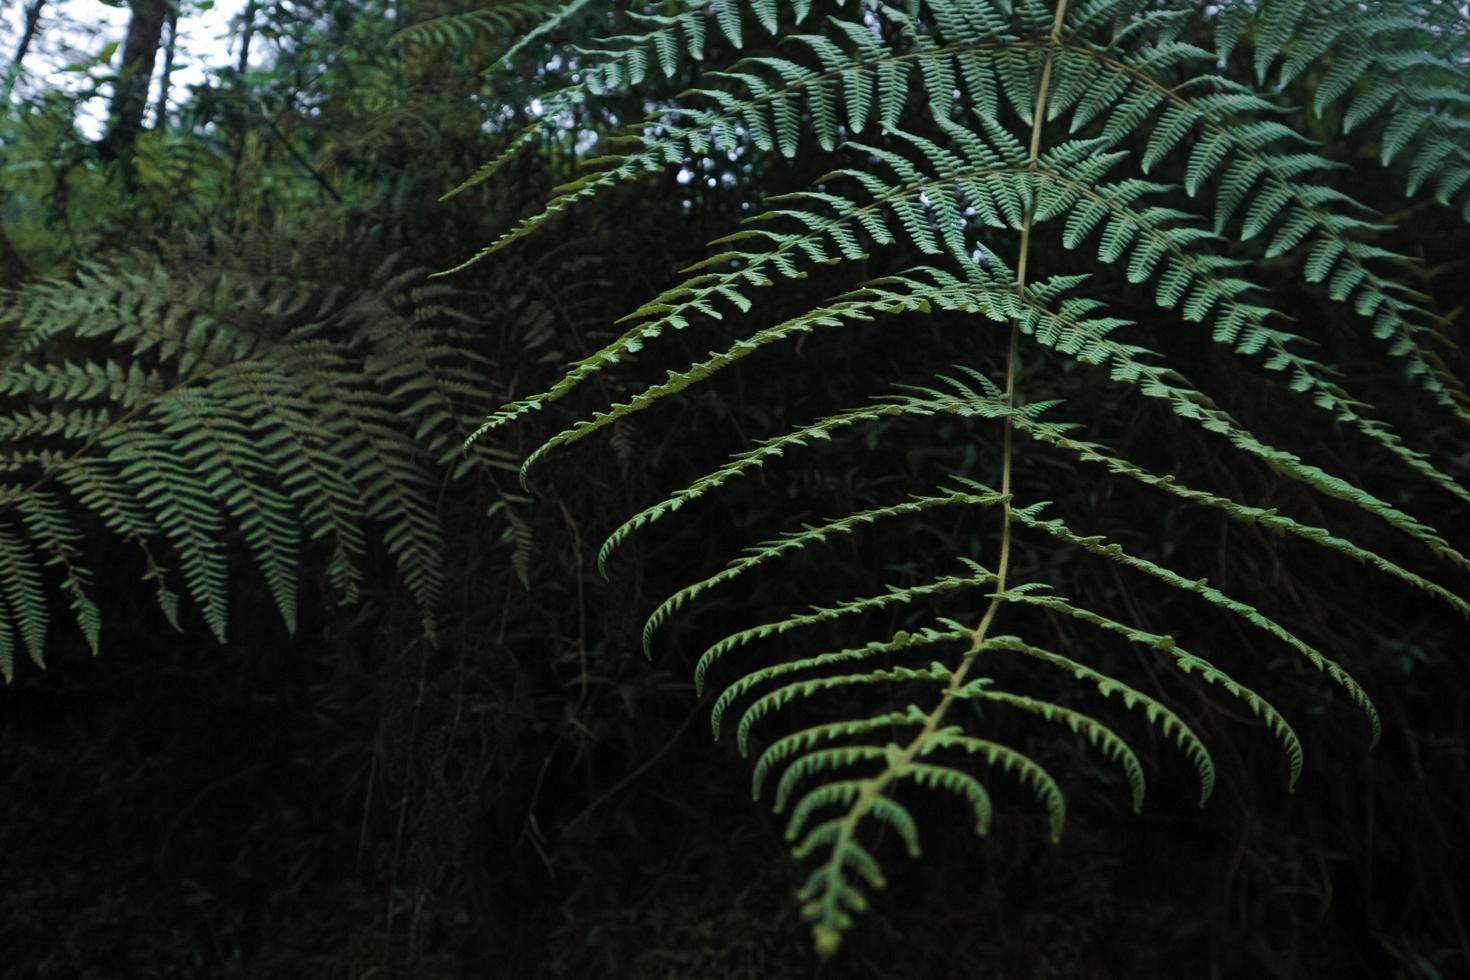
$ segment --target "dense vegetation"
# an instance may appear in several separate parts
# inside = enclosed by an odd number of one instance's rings
[[[1137,0],[722,0],[641,3],[334,0],[241,6],[234,58],[196,86],[170,86],[179,26],[209,6],[130,0],[128,26],[61,84],[27,72],[37,48],[75,28],[66,9],[31,0],[19,22],[0,146],[0,496],[0,972],[39,977],[1274,977],[1450,978],[1470,972],[1467,736],[1470,414],[1463,343],[1470,187],[1470,21],[1455,3]]]

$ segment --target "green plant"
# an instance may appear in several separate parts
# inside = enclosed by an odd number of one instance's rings
[[[214,238],[158,256],[140,252],[86,264],[73,277],[37,280],[10,294],[0,319],[7,340],[0,369],[4,474],[0,495],[7,517],[0,530],[4,575],[0,614],[0,675],[12,677],[16,637],[32,659],[42,665],[50,613],[44,583],[53,575],[94,653],[100,645],[102,621],[92,570],[102,531],[134,548],[166,619],[178,628],[180,589],[192,600],[211,632],[223,643],[230,616],[230,566],[236,538],[259,572],[288,631],[296,631],[302,551],[320,549],[327,591],[341,602],[357,599],[370,544],[380,540],[422,609],[423,627],[432,632],[443,577],[441,533],[436,512],[437,470],[455,457],[464,410],[476,402],[481,361],[449,300],[455,291],[423,283],[423,274],[367,242],[315,242],[326,253],[339,248],[375,264],[360,291],[345,288],[305,250],[299,252],[274,235]]]
[[[565,125],[564,111],[586,101],[635,93],[654,113],[603,144],[613,149],[469,262],[488,258],[620,182],[718,157],[748,167],[774,156],[827,168],[808,190],[750,195],[755,213],[675,284],[624,317],[626,333],[572,367],[550,387],[491,414],[477,436],[561,399],[670,331],[731,326],[712,354],[551,435],[522,467],[759,355],[779,373],[799,371],[777,344],[836,331],[871,339],[880,327],[928,315],[941,325],[926,353],[938,377],[895,377],[896,391],[767,438],[617,526],[599,552],[601,566],[633,534],[775,463],[875,424],[903,424],[910,437],[950,419],[994,435],[990,484],[967,472],[944,473],[930,489],[780,534],[672,595],[646,621],[646,651],[669,618],[709,592],[874,524],[933,520],[947,508],[979,509],[990,522],[984,555],[955,555],[960,567],[738,630],[708,646],[693,668],[699,687],[719,676],[712,727],[732,716],[742,754],[766,738],[755,765],[754,794],[772,785],[797,857],[817,862],[799,895],[821,952],[830,954],[883,879],[872,833],[881,826],[918,855],[919,829],[904,787],[913,784],[957,793],[983,835],[992,821],[991,788],[976,775],[976,758],[1019,778],[1045,809],[1053,838],[1062,832],[1066,799],[1056,778],[1020,746],[992,734],[1006,711],[1067,727],[1117,764],[1140,807],[1144,766],[1101,706],[1110,696],[1176,743],[1197,771],[1203,803],[1216,778],[1206,741],[1160,697],[1091,653],[1110,634],[1239,700],[1282,744],[1292,786],[1304,765],[1301,743],[1282,710],[1239,678],[1250,662],[1218,637],[1152,632],[1098,602],[1061,597],[1041,573],[1021,578],[1018,554],[1062,553],[1106,560],[1245,623],[1265,649],[1287,648],[1340,687],[1379,730],[1373,702],[1348,672],[1293,626],[1282,593],[1257,580],[1251,602],[1206,581],[1186,554],[1170,562],[1168,538],[1126,549],[1115,539],[1148,531],[1145,520],[1090,534],[1018,489],[1055,471],[1028,466],[1021,444],[1101,480],[1133,482],[1174,503],[1336,553],[1470,616],[1470,605],[1440,578],[1470,572],[1470,559],[1361,472],[1338,472],[1260,432],[1267,425],[1299,445],[1340,426],[1397,481],[1463,507],[1470,494],[1426,449],[1407,443],[1385,419],[1396,406],[1353,389],[1390,377],[1398,405],[1426,404],[1452,427],[1470,423],[1470,400],[1456,370],[1446,302],[1414,285],[1407,217],[1384,215],[1334,182],[1357,167],[1379,167],[1413,202],[1415,222],[1458,222],[1469,210],[1467,21],[1458,6],[1426,0],[1388,2],[1061,0],[927,0],[778,4],[772,0],[691,0],[626,10],[608,38],[567,49],[573,82],[542,97],[547,111],[460,189],[493,179],[518,150]],[[1147,466],[1149,431],[1120,431],[1105,443],[1061,422],[1053,392],[1086,390],[1078,376],[1129,388],[1207,438],[1234,465],[1318,495],[1335,530]],[[1205,370],[1225,358],[1270,384],[1289,419],[1244,421],[1184,375],[1193,358]],[[771,642],[893,610],[913,610],[904,629],[814,653]],[[1076,683],[1035,697],[1012,688],[1017,660]],[[545,59],[584,3],[570,3],[523,49]],[[1373,336],[1374,378],[1350,378],[1342,350],[1361,357],[1363,333]],[[1215,348],[1191,355],[1177,323],[1209,325]],[[755,302],[761,287],[798,313],[762,321]],[[1418,550],[1359,543],[1377,521]],[[782,736],[764,735],[779,713],[799,717]],[[692,75],[695,86],[673,94],[663,82]],[[817,277],[828,298],[812,303],[806,277]]]

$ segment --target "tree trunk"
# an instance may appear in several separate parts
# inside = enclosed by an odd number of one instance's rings
[[[242,15],[242,39],[238,62],[237,71],[242,78],[248,68],[249,53],[255,29],[256,0],[249,0]]]
[[[161,75],[160,88],[155,114],[155,129],[161,131],[165,128],[167,117],[167,110],[171,79],[174,64],[177,36],[177,26],[179,14],[177,0],[169,0],[167,16],[168,40],[165,49],[164,63]]]
[[[246,103],[245,96],[246,89],[245,74],[248,69],[249,52],[255,29],[256,0],[249,0],[241,16],[241,43],[236,74],[234,81],[235,91],[240,98],[239,113],[239,129],[236,135],[232,168],[232,182],[241,165],[246,144],[248,128],[245,122]]]
[[[14,247],[10,239],[2,227],[0,227],[0,288],[9,288],[19,284],[30,276],[31,271]],[[4,350],[4,341],[0,339],[0,350]]]
[[[8,114],[14,89],[22,70],[23,62],[36,35],[45,0],[33,0],[26,11],[25,22],[22,35],[11,63],[7,69],[0,98],[0,112]],[[0,226],[0,287],[9,288],[18,284],[29,276],[30,271],[25,262],[16,251],[4,229]]]
[[[20,76],[23,61],[36,34],[42,10],[45,0],[34,0],[26,12],[24,29],[14,57],[5,77],[3,94],[0,98],[0,104],[8,110],[14,88]]]
[[[123,59],[111,104],[108,130],[98,147],[104,159],[126,158],[132,155],[142,124],[142,118],[147,105],[152,73],[169,7],[167,0],[128,0],[132,13],[123,49]]]

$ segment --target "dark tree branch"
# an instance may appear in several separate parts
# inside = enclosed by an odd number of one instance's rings
[[[15,86],[21,74],[22,65],[36,34],[45,0],[34,0],[26,12],[25,24],[21,38],[5,78],[3,95],[0,99],[0,103],[8,108]]]

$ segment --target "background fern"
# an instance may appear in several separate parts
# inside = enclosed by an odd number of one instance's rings
[[[774,784],[796,857],[815,864],[799,896],[821,952],[831,953],[886,879],[872,843],[886,829],[916,855],[921,840],[907,785],[947,790],[964,801],[980,834],[991,824],[992,769],[1020,781],[1060,836],[1066,808],[1059,780],[1018,744],[990,737],[999,714],[1019,711],[1068,728],[1121,767],[1136,807],[1143,802],[1144,770],[1098,697],[1077,705],[1014,662],[1044,664],[1136,714],[1187,753],[1207,798],[1216,778],[1205,739],[1121,672],[1097,669],[1089,652],[1117,637],[1235,700],[1281,743],[1289,787],[1303,770],[1303,745],[1287,714],[1243,677],[1254,658],[1219,636],[1151,632],[1119,611],[1056,595],[1034,550],[1091,556],[1184,591],[1254,628],[1252,647],[1286,646],[1345,692],[1379,731],[1374,704],[1347,670],[1292,624],[1281,593],[1247,581],[1249,600],[1211,585],[1190,555],[1168,556],[1167,536],[1127,548],[1018,492],[1045,456],[1021,451],[1015,432],[1231,520],[1295,536],[1385,572],[1383,589],[1417,588],[1465,615],[1465,556],[1427,521],[1310,453],[1315,433],[1340,425],[1441,501],[1470,502],[1444,446],[1406,441],[1319,347],[1338,346],[1316,310],[1355,327],[1350,344],[1369,344],[1462,435],[1470,414],[1449,320],[1413,281],[1399,226],[1330,182],[1348,162],[1317,152],[1318,121],[1362,138],[1361,123],[1379,121],[1377,160],[1412,194],[1452,204],[1467,182],[1459,150],[1464,91],[1464,18],[1441,3],[1152,5],[1128,0],[860,3],[816,6],[713,0],[630,18],[607,39],[578,49],[580,80],[545,97],[556,108],[458,190],[491,179],[566,107],[632,90],[660,108],[612,143],[613,152],[465,264],[488,258],[625,181],[675,164],[698,174],[698,160],[835,157],[813,188],[765,195],[749,217],[678,281],[624,317],[624,334],[576,363],[553,385],[491,414],[479,436],[570,394],[670,332],[729,324],[709,355],[550,435],[523,467],[755,356],[798,386],[798,365],[776,345],[811,334],[940,318],[930,375],[895,374],[905,391],[777,433],[632,517],[609,536],[599,558],[684,506],[813,446],[895,418],[914,434],[946,416],[972,420],[964,435],[989,447],[966,471],[937,472],[933,489],[785,532],[669,597],[647,620],[645,648],[672,615],[747,571],[767,575],[794,555],[885,522],[920,519],[945,506],[973,507],[988,534],[979,551],[955,556],[969,574],[915,574],[877,594],[843,598],[723,636],[696,658],[696,685],[719,677],[713,727],[734,716],[741,753],[763,740],[755,787]],[[1205,433],[1204,446],[1316,493],[1332,507],[1331,527],[1149,470],[1137,426],[1111,447],[1051,421],[1050,382],[1086,371],[1159,403],[1150,415],[1168,414]],[[1267,438],[1181,372],[1178,331],[1207,323],[1217,358],[1238,358],[1277,388],[1299,424]],[[830,301],[771,318],[757,291],[811,276],[831,284]],[[678,95],[659,90],[717,34],[746,58],[698,71],[698,84]],[[888,606],[906,608],[905,629],[872,639],[844,626]],[[823,648],[786,640],[839,624],[842,644]],[[1365,546],[1361,535],[1374,522],[1393,529],[1404,547]],[[918,254],[925,267],[892,266]],[[781,717],[790,734],[765,733]]]
[[[7,526],[0,535],[6,566],[4,629],[0,629],[0,672],[10,679],[17,645],[42,665],[50,614],[44,583],[56,580],[94,653],[102,643],[94,564],[102,532],[127,542],[170,624],[180,626],[179,594],[186,595],[218,641],[225,641],[230,617],[231,566],[242,552],[264,582],[288,632],[296,629],[304,551],[320,555],[328,597],[348,603],[358,598],[369,539],[381,540],[422,609],[424,627],[431,631],[443,586],[443,543],[435,508],[436,467],[456,457],[462,414],[483,389],[472,383],[482,366],[448,287],[422,285],[423,273],[390,256],[380,262],[367,292],[350,293],[313,270],[311,254],[271,237],[253,240],[211,239],[183,252],[154,257],[139,253],[89,264],[67,279],[39,280],[10,295],[3,317],[10,343],[0,375],[0,390],[9,402],[3,424]]]

